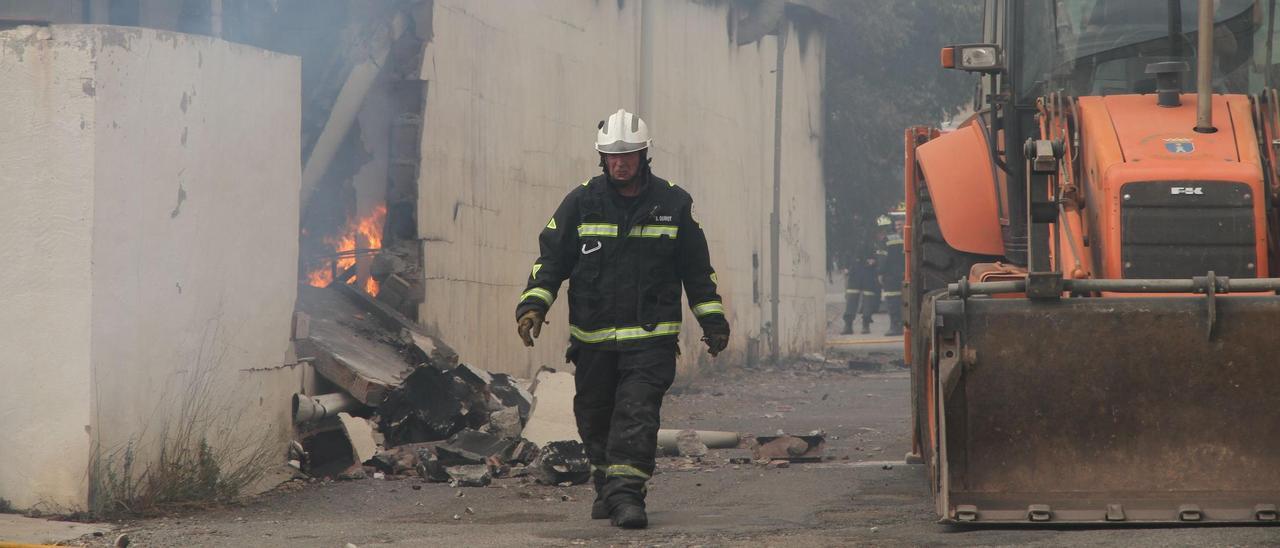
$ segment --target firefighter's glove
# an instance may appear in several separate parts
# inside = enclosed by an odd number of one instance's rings
[[[526,347],[534,347],[534,340],[540,336],[541,329],[545,322],[545,312],[537,309],[533,309],[524,313],[518,320],[517,333],[523,341]]]
[[[715,357],[727,347],[729,340],[729,334],[725,333],[713,333],[707,334],[701,339],[707,344],[708,352],[711,356]]]

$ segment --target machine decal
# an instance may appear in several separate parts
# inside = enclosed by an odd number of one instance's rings
[[[1194,152],[1196,146],[1191,138],[1170,138],[1168,139],[1164,139],[1166,150],[1174,154],[1188,154]]]

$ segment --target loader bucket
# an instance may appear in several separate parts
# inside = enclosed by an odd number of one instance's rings
[[[1280,296],[1172,297],[1078,298],[1047,300],[942,297],[934,301],[932,378],[935,491],[942,521],[987,523],[1228,522],[1279,523],[1280,479]]]

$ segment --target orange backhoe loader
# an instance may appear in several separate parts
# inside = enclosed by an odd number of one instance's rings
[[[1280,172],[1280,46],[1275,0],[986,0],[982,43],[944,47],[942,66],[979,74],[973,116],[946,130],[918,127],[906,131],[907,353],[912,368],[916,458],[927,464],[940,519],[957,523],[1060,523],[1225,522],[1280,523],[1280,295]]]

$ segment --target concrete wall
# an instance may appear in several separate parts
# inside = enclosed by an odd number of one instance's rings
[[[193,442],[205,438],[219,449],[266,450],[282,457],[289,431],[288,396],[299,387],[300,373],[289,358],[289,325],[295,297],[299,178],[299,60],[207,38],[151,30],[57,25],[36,34],[28,28],[0,34],[0,70],[62,76],[54,89],[23,103],[0,102],[0,120],[25,117],[63,128],[62,133],[42,129],[44,158],[17,156],[7,147],[0,151],[0,166],[24,166],[75,199],[51,204],[59,195],[44,196],[39,181],[4,173],[6,194],[15,184],[31,202],[25,221],[38,233],[57,223],[74,226],[75,245],[39,250],[56,262],[23,278],[73,277],[75,284],[53,288],[77,301],[41,313],[59,314],[57,331],[73,330],[76,337],[57,340],[71,350],[30,352],[21,363],[5,364],[6,373],[19,367],[45,389],[0,401],[0,446],[22,452],[21,465],[3,467],[19,476],[59,475],[66,483],[44,495],[31,486],[0,481],[0,494],[21,507],[50,500],[69,506],[83,506],[90,481],[86,474],[93,447],[101,465],[132,445],[139,469],[158,451],[162,434],[172,435],[194,419]],[[40,439],[10,439],[8,412],[49,401],[70,409],[61,424],[44,421]],[[16,340],[38,339],[47,331],[27,321],[3,330]],[[10,305],[11,294],[1,298],[7,309],[47,309],[50,290],[24,297],[31,306]],[[23,93],[32,79],[4,78],[0,96]],[[50,459],[32,458],[31,451],[73,444],[75,450]],[[73,368],[61,379],[45,378],[39,371]],[[9,360],[7,338],[0,338],[0,359]],[[59,212],[77,203],[77,216]]]
[[[426,267],[426,296],[419,319],[437,329],[465,360],[493,370],[527,376],[540,365],[561,366],[568,336],[564,303],[555,307],[537,349],[527,352],[514,335],[513,308],[537,251],[536,236],[566,192],[600,171],[592,146],[596,123],[619,107],[642,112],[654,134],[654,171],[692,192],[699,217],[707,231],[734,333],[729,352],[716,361],[721,366],[744,363],[752,338],[768,353],[762,325],[769,319],[769,216],[772,205],[776,36],[738,47],[729,35],[729,2],[603,2],[588,0],[524,2],[437,0],[422,76],[430,83],[424,133],[419,217]],[[784,355],[820,350],[823,340],[824,198],[820,168],[822,39],[819,34],[792,34],[787,43],[784,99],[782,341]],[[691,314],[686,317],[682,369],[708,364]]]
[[[94,121],[93,97],[84,92],[93,75],[90,50],[77,47],[53,47],[29,29],[0,33],[0,129],[0,234],[0,253],[7,265],[0,269],[0,305],[0,375],[0,470],[0,497],[23,509],[43,502],[52,505],[82,505],[87,493],[85,474],[89,460],[90,437],[91,261],[94,191],[92,182],[95,147],[87,129]]]

